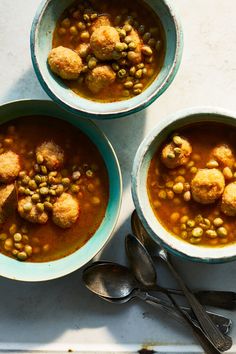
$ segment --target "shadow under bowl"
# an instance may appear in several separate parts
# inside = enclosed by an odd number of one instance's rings
[[[33,100],[24,100],[20,101],[16,101],[0,106],[0,125],[13,119],[17,119],[21,117],[27,117],[32,120],[35,115],[49,116],[64,120],[70,123],[76,128],[79,128],[95,144],[103,158],[108,172],[109,180],[109,199],[104,219],[95,233],[80,249],[65,257],[51,262],[34,263],[26,262],[21,262],[1,254],[0,255],[0,262],[1,276],[15,280],[28,281],[39,281],[48,280],[64,276],[80,268],[94,257],[105,245],[108,241],[115,227],[119,214],[121,204],[122,188],[122,182],[120,169],[118,160],[112,147],[108,139],[94,123],[89,120],[81,119],[74,115],[63,110],[57,105],[51,101]]]
[[[187,125],[197,123],[216,122],[225,124],[230,126],[236,130],[236,114],[219,108],[208,107],[189,109],[178,112],[159,123],[143,141],[140,146],[135,156],[132,173],[132,193],[133,199],[138,215],[151,238],[158,244],[162,246],[171,253],[182,258],[192,261],[210,263],[221,263],[236,260],[236,243],[217,247],[209,247],[193,245],[169,233],[157,219],[150,204],[147,189],[147,176],[150,163],[156,151],[166,140],[169,136],[177,130]]]
[[[166,90],[173,80],[178,70],[182,58],[183,40],[181,25],[172,7],[167,0],[144,0],[158,15],[162,23],[164,29],[166,40],[166,52],[163,66],[157,77],[150,86],[139,95],[127,100],[109,103],[102,103],[86,99],[77,95],[65,85],[63,81],[52,73],[47,64],[47,60],[48,54],[52,47],[52,42],[53,34],[57,21],[65,9],[72,4],[75,0],[45,0],[39,7],[36,13],[32,24],[30,42],[32,63],[38,79],[46,93],[57,103],[69,111],[86,118],[99,119],[109,119],[122,117],[139,111],[147,107],[153,102]]]

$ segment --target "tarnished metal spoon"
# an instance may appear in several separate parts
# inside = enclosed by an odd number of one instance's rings
[[[228,336],[223,335],[219,330],[205,310],[194,295],[186,285],[172,264],[168,254],[160,245],[158,248],[158,254],[161,259],[166,263],[169,269],[181,288],[188,302],[191,307],[203,330],[207,336],[211,341],[215,347],[222,351],[226,351],[232,347],[232,339]],[[138,232],[145,230],[138,217],[134,218],[138,224],[136,228]]]
[[[203,291],[195,291],[193,292],[201,304],[211,306],[217,307],[229,310],[236,310],[236,293],[231,291],[223,291],[205,290]],[[144,245],[150,253],[157,249],[157,245],[153,242],[141,223],[139,219],[136,211],[133,211],[131,218],[131,226],[133,232],[137,237]],[[168,292],[172,294],[184,296],[183,291],[175,289],[165,288]],[[155,256],[152,257],[155,258]]]
[[[112,262],[102,261],[98,261],[87,267],[83,272],[83,281],[88,289],[102,298],[107,301],[118,304],[122,304],[127,302],[134,298],[138,298],[147,302],[156,304],[160,308],[176,319],[181,321],[181,318],[170,303],[164,300],[151,295],[140,289],[137,281],[127,267]],[[231,328],[232,322],[226,318],[222,316],[209,312],[209,314],[222,331],[222,333],[228,333]],[[181,308],[187,313],[192,321],[198,326],[198,322],[196,321],[195,317],[190,309],[186,307]]]

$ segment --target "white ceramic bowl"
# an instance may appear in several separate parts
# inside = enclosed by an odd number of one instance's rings
[[[79,114],[80,116],[98,119],[108,119],[121,117],[138,111],[145,108],[149,105],[166,90],[173,80],[178,70],[182,58],[183,40],[181,25],[171,5],[168,0],[144,0],[159,16],[165,32],[166,40],[166,53],[163,66],[159,74],[152,84],[139,95],[128,100],[110,103],[102,103],[86,99],[77,95],[64,84],[64,82],[54,75],[48,67],[47,62],[48,54],[52,47],[52,36],[58,19],[64,10],[73,3],[74,0],[44,0],[40,5],[35,15],[32,26],[30,42],[31,46],[31,54],[33,66],[39,81],[46,92],[53,100],[71,112]]]
[[[166,139],[170,134],[188,124],[200,122],[220,122],[232,126],[233,129],[236,129],[236,114],[219,108],[206,107],[204,108],[188,109],[177,113],[163,120],[152,131],[144,140],[138,150],[134,162],[132,174],[132,195],[137,212],[143,224],[154,241],[162,246],[173,254],[192,261],[212,263],[218,263],[230,261],[236,259],[236,243],[228,245],[213,248],[193,245],[170,234],[161,224],[157,219],[150,205],[146,186],[147,174],[152,157],[157,149]]]

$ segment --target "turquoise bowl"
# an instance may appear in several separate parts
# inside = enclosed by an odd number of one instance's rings
[[[96,232],[84,246],[72,254],[56,261],[40,263],[20,262],[4,255],[0,254],[0,262],[1,276],[16,280],[27,281],[43,281],[61,277],[78,269],[89,261],[102,249],[109,239],[116,224],[119,214],[121,202],[122,188],[121,172],[117,158],[113,149],[109,141],[106,137],[94,123],[89,120],[81,119],[74,115],[63,110],[57,105],[51,101],[31,100],[22,100],[8,103],[4,105],[0,106],[0,122],[1,124],[7,121],[23,116],[28,116],[31,120],[33,115],[45,115],[55,117],[66,121],[78,128],[90,138],[92,142],[96,145],[104,159],[109,175],[109,200],[105,216],[100,226]]]
[[[168,88],[175,76],[178,70],[181,61],[183,45],[183,39],[181,25],[172,7],[167,0],[144,0],[160,17],[165,33],[167,46],[164,64],[160,73],[151,85],[141,94],[131,99],[112,103],[100,103],[86,99],[77,95],[71,90],[57,77],[49,70],[47,63],[47,57],[52,45],[52,38],[56,23],[62,13],[74,0],[47,0],[42,2],[37,11],[32,25],[30,42],[31,44],[31,54],[33,66],[39,81],[46,92],[54,101],[70,112],[76,113],[82,116],[97,119],[108,119],[121,117],[133,113],[137,112],[147,107],[153,102]]]
[[[191,261],[210,263],[221,263],[231,261],[236,259],[236,244],[227,245],[213,248],[193,245],[188,243],[183,240],[172,235],[168,232],[156,218],[154,213],[150,205],[146,187],[147,175],[151,160],[155,152],[158,148],[166,139],[169,135],[184,126],[192,123],[211,122],[220,122],[228,125],[236,130],[236,114],[222,109],[207,107],[190,109],[179,112],[167,118],[158,124],[144,140],[141,144],[136,154],[133,166],[132,175],[132,194],[134,203],[138,214],[142,222],[152,239],[158,244],[162,246],[171,253],[175,255]]]

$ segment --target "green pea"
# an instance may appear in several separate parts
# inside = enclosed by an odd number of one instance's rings
[[[81,31],[85,30],[86,28],[86,26],[84,22],[79,21],[77,24],[77,28]]]
[[[25,245],[24,249],[25,253],[29,256],[32,254],[32,247],[29,245]]]
[[[37,184],[41,183],[41,176],[37,174],[38,175],[35,175],[34,179]]]
[[[125,43],[128,44],[132,42],[132,37],[130,36],[126,36],[124,40]]]
[[[137,46],[138,45],[134,42],[131,42],[128,44],[128,48],[131,50],[135,50]]]
[[[34,167],[35,172],[39,173],[40,171],[40,165],[39,164],[35,164]]]
[[[136,89],[134,90],[133,91],[134,95],[138,95],[142,93],[142,90],[140,89]]]
[[[33,194],[31,198],[33,202],[38,202],[40,199],[40,195],[38,193],[34,193],[36,194]]]
[[[38,164],[42,164],[44,160],[43,156],[39,153],[37,153],[36,158],[36,160]]]
[[[138,28],[138,32],[141,34],[144,34],[145,32],[145,26],[144,25],[140,25],[139,30]]]
[[[129,24],[127,24],[123,27],[126,32],[130,32],[132,30],[132,26]]]
[[[90,37],[89,32],[87,31],[83,31],[80,36],[81,40],[88,40]]]
[[[88,64],[89,69],[94,69],[96,67],[97,63],[97,62],[96,58],[92,57],[93,58],[89,59]]]
[[[189,220],[188,220],[186,224],[187,224],[188,227],[193,228],[195,225],[195,221],[191,219]]]
[[[23,205],[23,209],[26,211],[30,211],[32,208],[32,203],[30,202],[28,202]]]
[[[118,77],[121,78],[125,77],[127,73],[125,69],[120,69],[118,72]]]
[[[133,86],[133,82],[132,81],[128,81],[124,83],[124,87],[127,89],[131,89]]]
[[[36,204],[36,208],[39,212],[43,212],[44,210],[44,204],[42,203],[38,203]]]
[[[135,89],[141,89],[142,90],[143,88],[143,84],[141,83],[137,83],[139,84],[136,84],[132,87]]]
[[[45,209],[51,211],[53,207],[52,203],[46,201],[45,203],[44,201],[44,205]]]
[[[37,185],[35,181],[34,180],[30,180],[28,184],[29,188],[32,190],[36,190],[37,189]]]
[[[66,18],[61,22],[61,26],[65,28],[69,28],[71,23],[69,19],[70,18]]]
[[[115,50],[119,51],[117,52],[122,52],[123,50],[123,43],[119,42],[117,42],[115,46]]]
[[[213,224],[217,227],[221,227],[219,226],[223,225],[223,220],[220,218],[216,218],[213,220]]]
[[[24,194],[25,192],[25,188],[22,186],[21,185],[18,189],[18,193],[20,194]]]
[[[64,187],[65,185],[65,187],[69,185],[70,183],[70,179],[68,178],[62,178],[61,182]]]
[[[27,255],[26,252],[22,251],[23,252],[19,252],[17,255],[17,258],[22,261],[26,260],[27,259]]]
[[[216,230],[219,237],[226,237],[228,233],[226,228],[224,227],[220,227]]]
[[[47,168],[45,165],[42,165],[41,168],[41,172],[45,175],[48,173]]]
[[[5,250],[10,251],[12,249],[13,245],[13,240],[11,238],[7,238],[4,243],[4,248]]]
[[[80,188],[78,188],[80,187],[74,184],[72,184],[71,187],[71,192],[74,193],[78,193]]]
[[[63,185],[61,184],[62,185],[58,185],[58,186],[55,192],[56,192],[57,195],[61,195],[63,193],[64,189]]]
[[[144,55],[148,56],[152,56],[153,52],[151,48],[152,47],[147,46],[149,45],[144,45],[141,50]]]
[[[157,41],[153,38],[150,38],[152,39],[149,39],[147,43],[148,43],[149,46],[155,48],[156,42]]]
[[[126,31],[124,29],[121,29],[120,31],[119,29],[119,33],[118,31],[120,38],[125,38],[126,36]]]
[[[135,77],[139,79],[140,78],[141,78],[143,74],[142,69],[140,69],[136,71],[135,76]]]
[[[42,195],[47,195],[49,193],[49,189],[46,187],[42,187],[41,189],[40,187],[39,193]]]
[[[21,178],[21,179],[25,177],[26,175],[26,171],[20,171],[19,174],[19,178]]]
[[[17,225],[16,224],[12,224],[9,229],[9,231],[10,235],[14,235],[16,233],[17,229]]]
[[[22,235],[19,233],[15,233],[13,236],[14,241],[16,242],[20,242],[22,239]]]
[[[190,243],[194,244],[198,244],[201,240],[201,238],[193,237],[191,237],[189,241],[190,241]]]
[[[118,71],[120,68],[118,64],[116,63],[114,63],[113,62],[112,67],[114,71]]]
[[[207,234],[205,235],[211,238],[216,238],[217,236],[217,234],[215,230],[207,230],[205,233]]]
[[[130,68],[129,72],[131,76],[134,76],[136,72],[136,70],[135,66],[134,66]]]
[[[84,21],[88,22],[90,20],[90,16],[88,14],[84,14],[83,17]]]
[[[144,42],[148,42],[148,41],[151,37],[151,33],[150,32],[146,32],[143,36],[143,40]]]
[[[7,238],[7,234],[5,233],[1,233],[0,236],[0,241],[5,241]]]
[[[129,97],[130,95],[130,94],[129,90],[123,90],[122,95],[125,97]]]
[[[29,183],[30,179],[30,177],[29,176],[25,176],[22,181],[22,184],[27,185]]]
[[[196,238],[201,237],[203,234],[203,229],[199,227],[197,227],[193,229],[192,232],[192,236]]]

